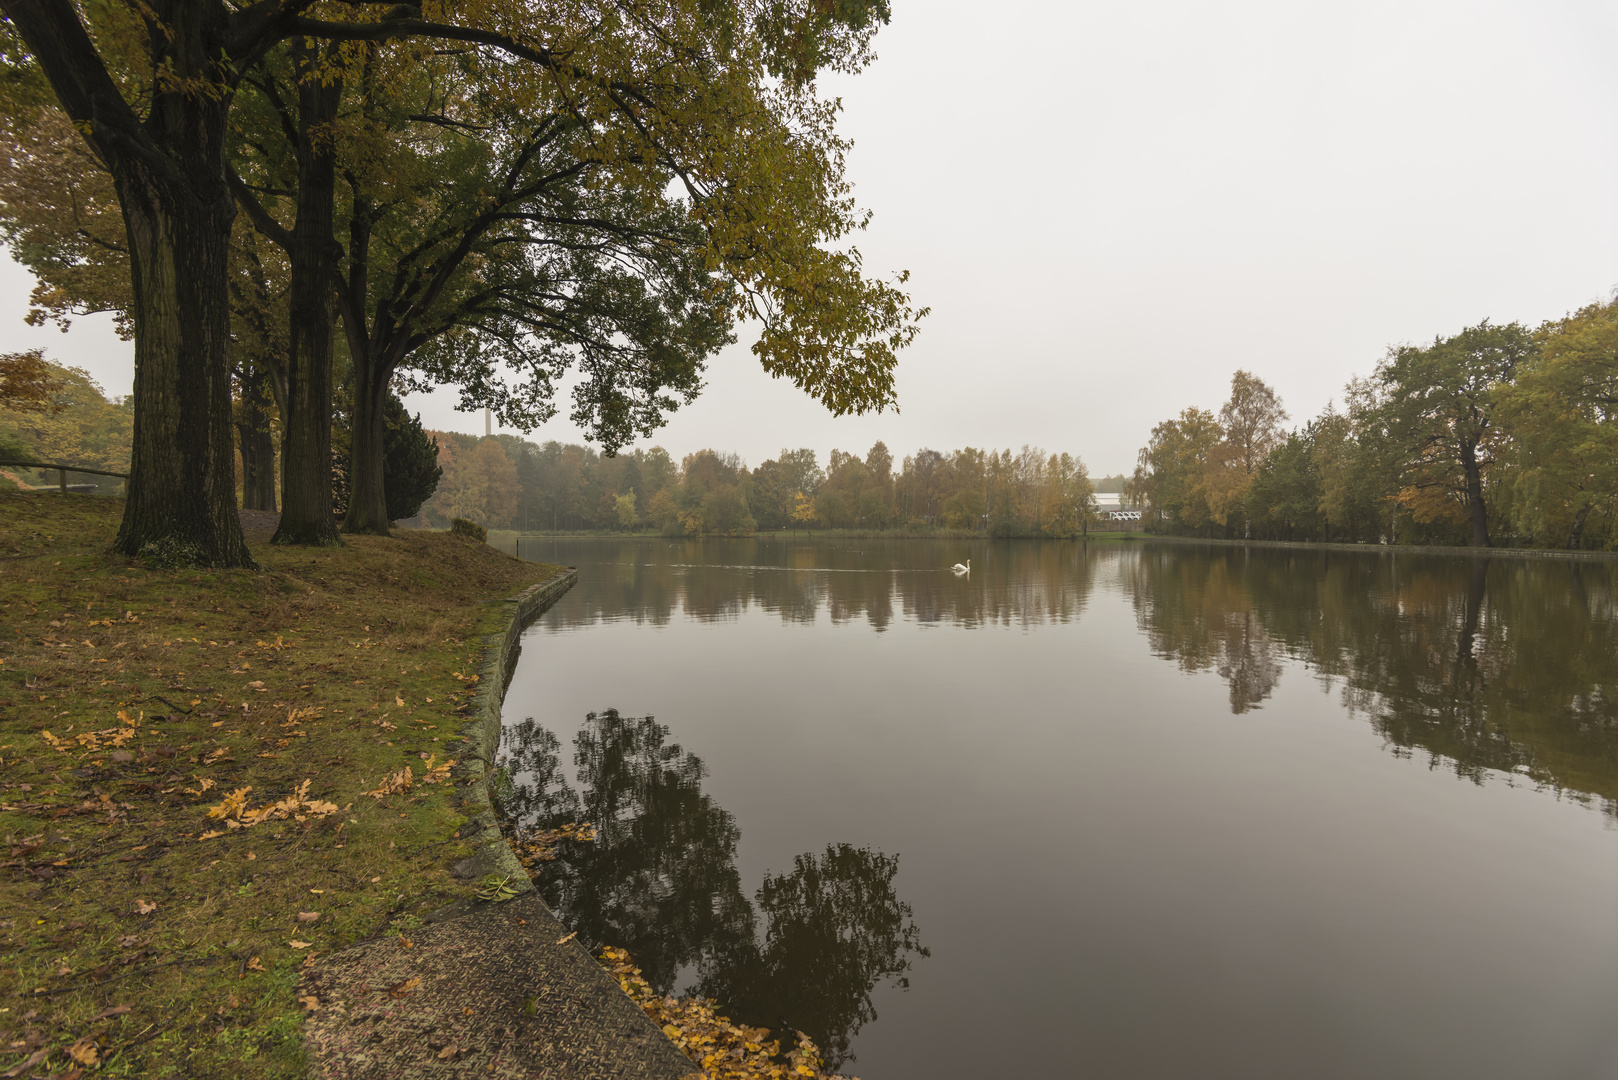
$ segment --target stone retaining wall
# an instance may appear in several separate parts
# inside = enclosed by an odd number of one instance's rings
[[[469,818],[460,835],[479,843],[479,850],[456,866],[457,877],[479,879],[491,874],[508,879],[518,893],[532,890],[532,883],[501,834],[494,813],[488,784],[500,743],[502,704],[518,657],[522,631],[578,580],[578,571],[572,568],[534,586],[517,596],[497,602],[505,608],[502,631],[484,636],[484,656],[471,713],[460,734],[465,747],[461,755],[462,808]]]

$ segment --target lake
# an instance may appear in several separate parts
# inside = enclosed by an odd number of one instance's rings
[[[806,540],[524,540],[523,557],[578,566],[579,583],[529,629],[504,711],[512,812],[535,826],[589,819],[602,829],[596,844],[564,844],[541,876],[547,898],[583,941],[627,947],[658,989],[714,993],[738,1021],[803,1028],[865,1080],[995,1077],[1585,1077],[1618,1075],[1618,563],[1107,542]]]

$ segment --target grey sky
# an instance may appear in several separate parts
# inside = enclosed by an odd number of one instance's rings
[[[861,76],[826,84],[844,99],[856,195],[877,217],[857,242],[874,273],[910,268],[914,298],[934,309],[899,369],[900,414],[835,420],[788,385],[765,377],[742,342],[713,361],[705,395],[653,438],[677,455],[707,446],[738,451],[753,465],[785,446],[863,451],[879,437],[899,456],[926,447],[1037,445],[1081,454],[1094,474],[1128,469],[1154,423],[1191,404],[1217,409],[1238,366],[1276,385],[1296,423],[1316,413],[1350,376],[1367,374],[1389,343],[1424,340],[1481,320],[1536,322],[1605,296],[1618,284],[1617,5],[1591,2],[1210,3],[1001,3],[895,0],[894,22],[877,37],[878,64]],[[0,346],[46,345],[57,358],[89,367],[112,393],[128,392],[130,349],[89,319],[65,336],[21,327],[28,275],[9,263],[0,278]],[[482,432],[482,416],[453,412],[454,392],[411,399],[429,426]],[[577,439],[564,415],[529,437]]]

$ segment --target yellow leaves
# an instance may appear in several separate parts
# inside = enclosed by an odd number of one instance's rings
[[[199,787],[195,789],[185,787],[184,791],[188,794],[200,796],[217,785],[216,781],[210,778],[202,778],[199,782]]]
[[[262,640],[255,642],[259,648],[269,650],[280,650],[296,648],[298,647],[296,643],[286,643],[281,635],[277,635],[276,639],[274,643],[267,643]]]
[[[605,946],[598,954],[598,961],[616,976],[623,991],[642,1008],[672,1042],[700,1067],[705,1080],[776,1080],[790,1076],[810,1077],[814,1080],[832,1080],[813,1041],[798,1032],[795,1046],[783,1052],[779,1040],[769,1039],[769,1030],[736,1024],[717,1012],[717,1003],[710,999],[691,998],[679,1000],[657,994],[633,965],[626,950]]]
[[[210,819],[231,820],[239,820],[246,807],[248,794],[253,790],[251,786],[244,786],[226,796],[220,803],[208,809],[207,815]]]
[[[258,972],[266,972],[267,970],[258,956],[253,956],[247,962],[245,966],[247,970]]]
[[[424,770],[419,776],[413,772],[408,765],[382,782],[379,786],[363,793],[380,800],[390,795],[403,794],[411,790],[415,783],[435,784],[449,781],[450,771],[457,762],[453,759],[435,765],[436,756],[423,753]]]
[[[306,722],[322,718],[324,713],[324,707],[318,706],[310,706],[301,708],[294,708],[289,711],[287,719],[281,726],[285,728],[290,728]]]
[[[390,776],[377,787],[363,793],[380,800],[390,795],[407,793],[413,785],[415,777],[411,769],[407,766],[397,773]]]
[[[68,1056],[76,1063],[87,1068],[97,1065],[100,1059],[100,1052],[95,1042],[86,1037],[80,1039],[68,1048]]]
[[[120,748],[137,734],[136,728],[132,726],[82,732],[61,739],[48,730],[41,732],[41,737],[54,749],[63,753],[71,753],[81,750],[93,752],[109,747]],[[119,719],[127,719],[127,714],[120,712]]]
[[[448,781],[451,768],[457,763],[453,758],[435,766],[436,755],[432,755],[425,758],[424,771],[420,778],[420,782],[426,784],[436,784]]]
[[[553,861],[556,857],[556,845],[562,841],[591,842],[596,839],[596,832],[590,823],[579,824],[569,823],[557,829],[539,831],[508,838],[508,845],[518,857],[520,863],[532,874],[534,863]]]
[[[302,950],[312,947],[313,943],[294,940],[288,940],[288,945],[295,950]]]
[[[335,813],[338,808],[335,803],[308,798],[308,790],[312,781],[305,779],[292,794],[278,801],[253,810],[247,809],[247,796],[253,790],[251,786],[239,788],[206,812],[209,818],[222,820],[230,828],[246,828],[266,821],[290,818],[301,823],[312,817],[324,817]]]

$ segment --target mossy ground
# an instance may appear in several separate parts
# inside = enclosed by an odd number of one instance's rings
[[[351,537],[338,549],[274,548],[263,533],[252,545],[257,571],[156,571],[109,553],[123,503],[89,496],[0,491],[0,970],[0,1073],[47,1053],[20,1075],[60,1075],[84,1065],[103,1075],[257,1078],[302,1075],[297,974],[310,960],[379,933],[408,930],[423,914],[474,891],[448,871],[470,848],[453,838],[464,818],[455,784],[422,785],[383,800],[363,794],[403,768],[452,757],[480,658],[480,634],[493,630],[500,609],[487,605],[555,572],[448,533],[402,531],[393,538]],[[336,803],[336,813],[225,830],[206,813],[225,793],[251,785],[250,807],[285,798],[308,780],[308,797]]]

